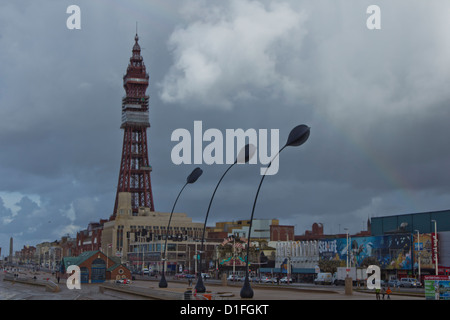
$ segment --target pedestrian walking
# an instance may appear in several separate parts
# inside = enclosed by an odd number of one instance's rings
[[[382,299],[385,300],[385,297],[386,291],[384,287],[381,289],[382,297]]]
[[[377,287],[375,291],[376,293],[376,300],[380,300],[380,289],[378,288]]]
[[[387,300],[390,300],[390,295],[392,292],[390,288],[388,287],[386,291],[387,296]]]

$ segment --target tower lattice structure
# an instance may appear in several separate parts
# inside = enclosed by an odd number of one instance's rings
[[[154,205],[151,184],[150,174],[152,170],[148,158],[147,130],[150,126],[149,119],[149,96],[145,94],[149,83],[149,77],[141,55],[141,49],[138,42],[139,38],[136,34],[131,58],[126,73],[123,78],[123,84],[126,94],[122,101],[122,120],[121,127],[124,131],[122,152],[117,191],[113,215],[112,219],[117,215],[118,197],[120,192],[129,192],[131,195],[131,206],[133,215],[137,215],[139,207],[147,207],[154,212]]]

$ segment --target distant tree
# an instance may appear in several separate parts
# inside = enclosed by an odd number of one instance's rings
[[[332,273],[338,272],[337,271],[337,269],[340,265],[340,261],[338,260],[319,260],[319,262],[318,264],[321,272]]]
[[[380,264],[377,258],[375,257],[367,257],[365,258],[364,258],[361,264],[361,267],[367,267],[371,265],[375,265],[379,266]]]

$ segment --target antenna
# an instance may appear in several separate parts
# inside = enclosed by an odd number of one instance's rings
[[[136,36],[138,33],[138,23],[136,20]]]

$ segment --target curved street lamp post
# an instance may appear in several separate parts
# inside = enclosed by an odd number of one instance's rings
[[[176,204],[182,192],[187,185],[188,184],[192,184],[197,181],[197,179],[201,176],[203,172],[201,168],[197,168],[193,170],[189,176],[188,176],[185,184],[182,188],[177,197],[174,204],[170,215],[165,237],[164,253],[163,258],[163,266],[162,275],[159,283],[159,287],[162,288],[167,288],[167,282],[165,278],[165,266],[167,247],[168,234],[170,225],[175,207]]]
[[[250,220],[249,229],[247,248],[246,267],[246,274],[244,284],[240,292],[241,298],[252,298],[254,293],[250,285],[249,278],[249,272],[248,268],[249,260],[249,253],[251,234],[254,212],[259,192],[262,184],[266,175],[267,171],[270,166],[272,162],[286,147],[291,146],[299,146],[306,142],[309,137],[310,133],[310,128],[305,125],[300,125],[291,130],[287,142],[280,150],[275,156],[269,164],[264,175],[262,177],[260,181],[254,201]]]
[[[203,231],[201,244],[201,248],[199,252],[199,270],[197,276],[197,282],[195,288],[198,293],[203,293],[207,291],[203,283],[202,275],[202,254],[204,251],[204,246],[205,232],[210,209],[213,200],[216,192],[220,184],[224,177],[227,173],[235,164],[239,163],[243,164],[248,162],[253,156],[255,152],[256,148],[253,144],[248,144],[243,148],[241,149],[234,163],[230,165],[221,177],[215,188],[209,203],[205,219]]]

